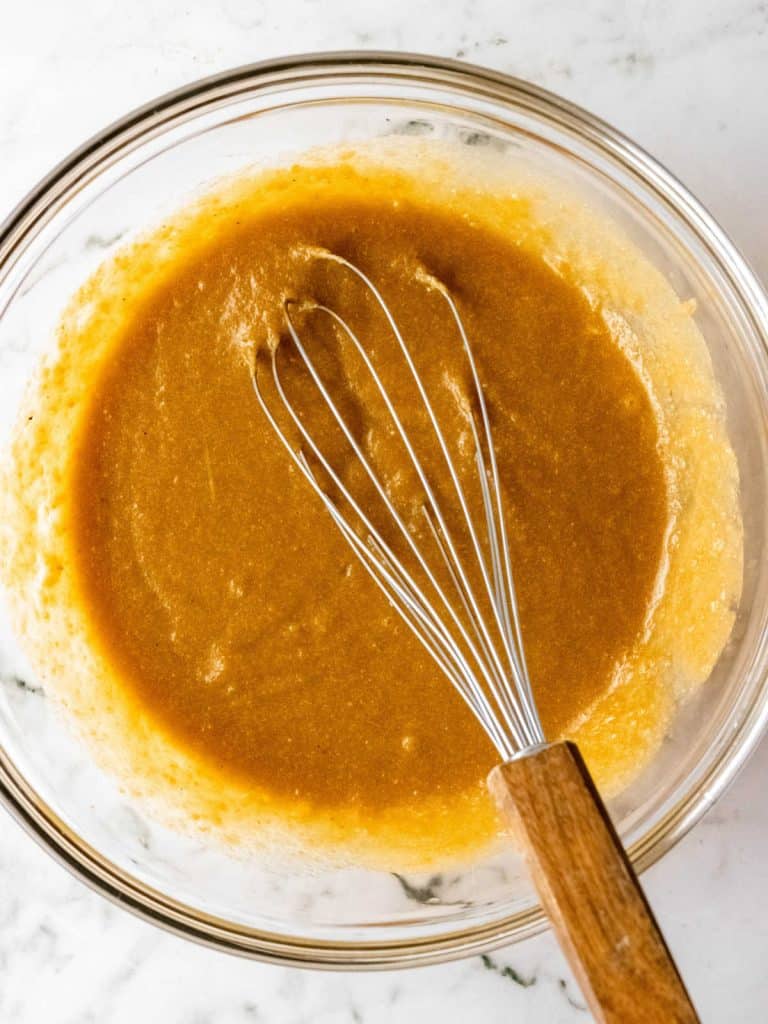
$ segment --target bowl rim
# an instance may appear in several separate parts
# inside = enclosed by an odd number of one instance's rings
[[[306,84],[332,77],[387,78],[413,84],[418,81],[515,105],[577,134],[610,159],[642,180],[692,228],[738,295],[762,345],[764,358],[768,353],[768,297],[738,249],[701,204],[665,167],[616,129],[575,104],[525,80],[457,60],[400,51],[348,50],[293,55],[247,64],[191,82],[137,108],[101,130],[61,161],[21,200],[0,226],[0,284],[17,256],[87,176],[105,160],[148,135],[221,99],[300,81]],[[189,907],[130,876],[77,837],[38,796],[0,746],[0,801],[40,846],[89,887],[138,916],[173,933],[219,950],[279,964],[331,969],[383,969],[430,964],[482,953],[537,933],[547,925],[538,905],[496,921],[461,928],[435,936],[372,942],[304,939],[238,926]],[[644,871],[673,847],[725,791],[753,751],[768,721],[768,681],[764,677],[736,729],[707,771],[628,852],[638,873]],[[759,645],[765,651],[765,633]]]

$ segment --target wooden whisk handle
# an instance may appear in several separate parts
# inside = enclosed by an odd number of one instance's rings
[[[597,1022],[612,1024],[698,1024],[698,1017],[646,899],[577,747],[572,743],[562,742],[539,747],[493,769],[487,782],[521,844],[542,903]]]

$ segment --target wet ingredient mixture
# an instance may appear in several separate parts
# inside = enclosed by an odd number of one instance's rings
[[[640,632],[658,568],[666,514],[664,478],[651,404],[634,370],[576,288],[510,242],[440,212],[371,201],[303,203],[230,230],[202,259],[183,265],[134,318],[96,384],[78,450],[74,480],[75,553],[90,613],[120,675],[166,728],[220,766],[270,790],[330,805],[355,801],[373,807],[464,788],[485,777],[496,756],[465,707],[347,549],[275,438],[255,403],[242,345],[259,344],[260,312],[281,311],[283,293],[312,296],[347,315],[374,350],[388,348],[387,327],[343,269],[290,258],[297,246],[313,242],[350,259],[378,282],[421,364],[436,374],[460,373],[461,357],[445,313],[407,271],[418,260],[452,285],[472,336],[490,405],[513,534],[513,555],[530,669],[545,730],[557,736],[607,687],[614,666]],[[363,379],[349,401],[361,435],[367,430]],[[400,391],[407,387],[407,368],[392,359],[389,375],[401,371]],[[252,304],[234,299],[253,275]],[[322,401],[307,382],[305,401]]]
[[[277,816],[301,805],[303,815],[375,832],[384,819],[403,836],[439,828],[446,848],[466,845],[468,799],[480,842],[495,829],[482,784],[498,757],[470,712],[352,555],[268,426],[253,396],[251,377],[257,354],[284,333],[283,300],[310,298],[338,310],[365,340],[402,407],[414,408],[404,363],[392,357],[392,337],[368,293],[338,265],[307,257],[307,247],[320,246],[360,266],[379,286],[439,400],[460,452],[463,424],[459,401],[467,372],[446,310],[413,276],[423,266],[451,288],[469,332],[492,417],[528,663],[544,731],[554,739],[589,721],[593,758],[615,745],[637,744],[637,764],[645,757],[636,722],[652,735],[659,682],[652,678],[623,697],[623,718],[605,729],[589,718],[648,629],[664,557],[671,505],[658,421],[646,385],[566,265],[554,270],[533,246],[413,189],[400,191],[386,173],[364,176],[344,167],[288,174],[278,181],[279,202],[262,202],[256,190],[229,209],[208,211],[196,245],[179,249],[136,288],[137,298],[90,370],[65,475],[67,564],[71,564],[80,616],[114,688],[200,772],[260,798]],[[417,517],[421,498],[377,418],[371,385],[328,319],[297,312],[303,337],[312,339],[324,373],[339,386],[345,411],[402,506]],[[289,387],[342,472],[356,473],[312,389],[293,371],[289,353],[285,367]],[[471,466],[471,447],[459,459]]]

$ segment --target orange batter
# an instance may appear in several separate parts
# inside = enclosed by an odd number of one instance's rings
[[[253,394],[251,376],[258,356],[285,335],[284,298],[321,301],[342,314],[365,342],[423,451],[427,434],[405,366],[371,297],[340,265],[308,257],[307,246],[320,246],[360,266],[383,291],[433,395],[463,473],[473,472],[461,396],[468,394],[467,368],[446,304],[414,277],[423,266],[454,294],[472,342],[493,423],[526,651],[538,709],[548,738],[576,735],[602,786],[613,790],[645,764],[668,723],[677,679],[689,686],[705,678],[730,628],[741,568],[734,465],[719,417],[708,412],[713,386],[687,311],[618,243],[605,269],[568,238],[579,217],[563,213],[562,244],[555,260],[557,213],[539,230],[532,202],[453,186],[443,168],[425,188],[426,163],[414,174],[343,161],[248,179],[210,197],[121,253],[82,290],[64,320],[58,353],[45,369],[17,441],[7,519],[18,525],[6,570],[36,664],[93,736],[97,750],[140,790],[161,789],[198,821],[223,829],[236,812],[324,828],[335,844],[411,845],[410,861],[438,842],[443,855],[485,842],[497,828],[483,781],[498,756],[467,708],[361,567],[272,432]],[[296,324],[406,519],[419,528],[422,497],[399,449],[387,433],[370,379],[329,318],[296,309]],[[368,500],[362,477],[290,350],[280,354],[287,388],[346,481]],[[627,301],[668,342],[642,356],[600,289],[616,304],[622,287],[637,289]]]
[[[461,353],[445,309],[412,278],[416,261],[429,267],[459,298],[489,401],[512,534],[512,550],[530,670],[545,730],[556,737],[599,696],[641,629],[658,567],[666,518],[665,486],[653,413],[639,378],[576,287],[504,238],[434,210],[372,198],[352,203],[318,199],[232,225],[197,259],[180,262],[128,325],[94,388],[78,448],[74,481],[75,555],[91,615],[121,677],[165,728],[218,765],[268,789],[328,805],[353,802],[372,807],[462,790],[486,776],[496,756],[468,711],[354,558],[273,435],[255,401],[243,348],[263,341],[262,312],[278,320],[284,294],[315,298],[343,313],[386,367],[393,392],[407,410],[407,365],[389,352],[388,329],[361,286],[338,267],[295,257],[296,246],[316,243],[355,262],[379,285],[429,380],[461,373]],[[364,375],[343,352],[327,359],[327,376],[346,374],[346,401],[361,438],[378,429],[366,417],[375,400]],[[234,294],[250,278],[255,302],[236,345],[226,318]],[[324,448],[344,455],[329,426],[314,409]],[[320,400],[307,381],[298,396],[310,414]],[[316,316],[303,325],[304,335],[332,330]],[[411,481],[398,487],[401,504],[419,495]]]

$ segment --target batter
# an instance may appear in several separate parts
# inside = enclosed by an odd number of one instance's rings
[[[665,596],[671,580],[669,538],[680,525],[680,485],[670,467],[673,440],[642,369],[617,337],[616,323],[586,291],[577,266],[547,259],[545,234],[535,231],[531,202],[509,200],[502,231],[477,196],[461,210],[389,168],[362,170],[350,161],[329,166],[306,166],[235,187],[143,241],[80,296],[80,329],[64,328],[62,350],[50,371],[64,388],[78,359],[81,376],[71,437],[59,465],[62,528],[57,554],[69,580],[69,613],[117,707],[174,755],[146,760],[142,771],[156,782],[174,762],[185,776],[242,796],[253,812],[325,827],[328,836],[360,831],[381,847],[413,844],[428,831],[448,851],[485,843],[497,827],[482,784],[498,757],[468,710],[353,556],[273,435],[253,396],[251,377],[257,356],[284,335],[283,300],[314,299],[340,312],[367,343],[416,436],[424,437],[405,367],[369,294],[341,266],[313,258],[307,247],[320,246],[359,265],[380,287],[437,399],[463,468],[471,470],[472,448],[461,444],[466,371],[446,307],[415,278],[422,266],[451,288],[472,341],[493,423],[530,676],[546,736],[577,735],[607,791],[641,768],[665,729],[675,697],[661,666]],[[296,320],[396,500],[416,522],[421,496],[396,446],[381,427],[371,383],[328,319],[298,310]],[[361,485],[342,443],[287,347],[284,365],[289,387],[321,443],[353,485]],[[195,813],[215,821],[224,813],[200,797]],[[729,629],[724,611],[717,623],[716,645]],[[714,418],[716,451],[729,454]],[[116,284],[128,302],[115,317]]]

